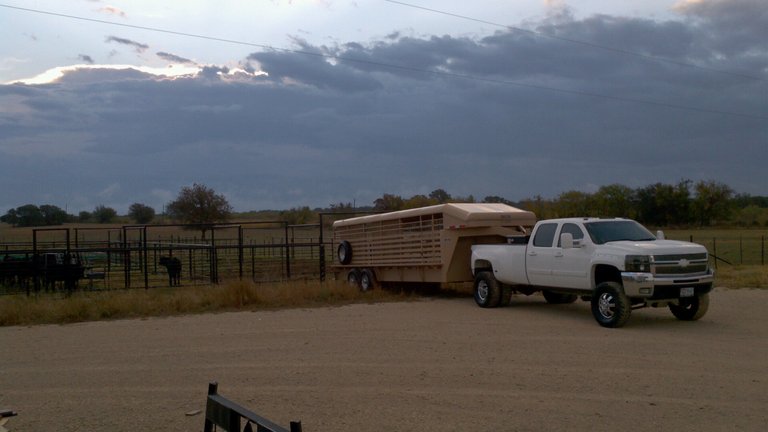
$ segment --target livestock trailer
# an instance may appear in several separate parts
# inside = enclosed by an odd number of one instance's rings
[[[432,283],[442,284],[473,281],[470,263],[471,245],[505,243],[528,233],[537,220],[534,213],[502,204],[448,203],[432,206],[358,217],[336,221],[333,225],[333,240],[337,247],[336,261],[334,271],[346,276],[346,280],[366,291],[378,283],[405,282]]]

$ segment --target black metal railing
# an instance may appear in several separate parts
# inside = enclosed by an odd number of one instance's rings
[[[218,394],[218,383],[214,382],[209,384],[206,406],[204,432],[213,432],[218,426],[229,432],[252,432],[255,424],[257,432],[302,432],[301,422],[295,421],[290,422],[290,428],[288,429],[281,427],[232,401]]]

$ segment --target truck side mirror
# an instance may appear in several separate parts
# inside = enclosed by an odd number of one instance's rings
[[[574,243],[573,236],[571,233],[562,233],[560,237],[560,243],[562,248],[565,249],[570,249],[574,247]]]
[[[658,230],[656,233],[656,236],[658,240],[663,240],[665,239],[665,235],[663,231],[662,230]]]

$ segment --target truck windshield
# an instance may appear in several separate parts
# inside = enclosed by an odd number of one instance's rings
[[[657,238],[640,224],[634,221],[628,220],[623,221],[607,221],[589,222],[584,224],[592,240],[596,244],[603,244],[608,242],[623,241],[651,241]]]

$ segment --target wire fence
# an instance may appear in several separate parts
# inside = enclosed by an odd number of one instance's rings
[[[0,243],[0,293],[6,294],[79,289],[100,290],[139,288],[148,289],[172,285],[170,269],[163,266],[163,258],[173,258],[180,269],[181,286],[210,285],[233,279],[245,279],[257,282],[276,282],[290,280],[316,280],[324,278],[325,262],[331,258],[323,254],[332,248],[322,246],[319,225],[292,226],[279,222],[242,225],[210,226],[207,238],[177,234],[168,235],[168,230],[161,230],[156,226],[139,227],[127,226],[121,229],[78,231],[72,232],[67,228],[34,230],[32,242],[14,242]]]
[[[766,235],[758,233],[744,235],[742,234],[709,236],[705,234],[689,234],[670,238],[698,243],[706,247],[711,257],[714,267],[721,265],[766,265]]]

